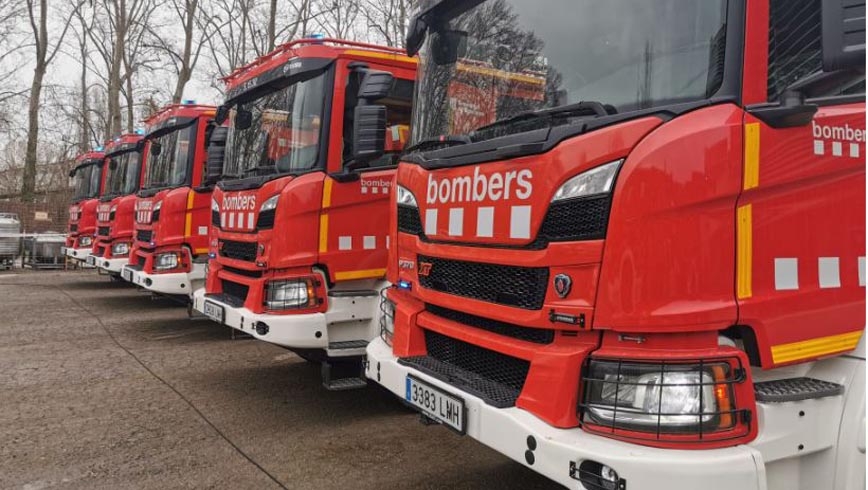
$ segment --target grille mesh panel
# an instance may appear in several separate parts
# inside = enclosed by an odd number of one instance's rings
[[[100,236],[106,237],[110,235],[110,227],[99,227],[97,231],[97,235]]]
[[[537,241],[572,241],[598,239],[605,238],[611,202],[610,195],[597,197],[569,199],[552,203],[547,213],[540,230]]]
[[[269,229],[273,228],[275,221],[275,217],[276,209],[265,211],[260,213],[257,222],[257,229]]]
[[[452,385],[482,398],[486,403],[499,408],[514,406],[526,379],[531,364],[527,361],[508,356],[444,336],[436,332],[425,331],[428,355],[400,359],[400,363],[417,368],[421,371],[448,382]]]
[[[220,255],[228,258],[252,262],[255,261],[257,252],[257,242],[245,242],[225,240],[221,240],[219,245]]]
[[[248,286],[224,279],[221,279],[224,297],[230,299],[234,306],[243,306],[244,302],[246,301],[249,290]]]
[[[143,242],[150,243],[152,238],[153,234],[152,230],[138,230],[136,234],[136,239]]]
[[[550,329],[527,328],[517,325],[481,317],[431,304],[427,304],[425,309],[433,315],[465,325],[481,329],[502,335],[530,342],[541,344],[549,344],[553,342],[554,338],[554,330]]]
[[[401,232],[416,235],[421,235],[423,231],[419,210],[410,206],[398,205],[397,212],[398,230]]]
[[[431,264],[429,276],[420,276],[419,281],[422,286],[428,289],[488,302],[527,309],[537,310],[542,308],[549,276],[548,268],[530,268],[479,263],[428,257],[420,255],[417,262]]]

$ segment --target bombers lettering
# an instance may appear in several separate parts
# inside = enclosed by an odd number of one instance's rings
[[[866,135],[864,130],[853,128],[846,124],[842,127],[840,126],[830,126],[817,124],[816,121],[812,121],[812,129],[814,138],[832,139],[842,141],[850,141],[861,142],[866,141]]]
[[[428,204],[474,202],[508,200],[514,197],[521,200],[526,200],[530,198],[533,188],[532,182],[533,174],[531,170],[525,169],[500,173],[496,172],[490,175],[480,174],[479,167],[475,167],[473,176],[452,177],[440,180],[435,179],[433,174],[429,174],[426,198]]]
[[[256,195],[246,195],[244,196],[228,196],[223,198],[222,210],[227,211],[237,211],[254,210],[256,206]]]

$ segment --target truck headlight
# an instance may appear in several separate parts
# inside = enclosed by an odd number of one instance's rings
[[[265,304],[268,310],[302,309],[311,306],[315,306],[316,302],[313,279],[303,278],[301,279],[279,280],[266,282],[265,293]]]
[[[162,205],[162,201],[158,201],[154,206],[151,213],[151,222],[156,222],[159,220],[161,207]]]
[[[92,237],[88,236],[81,236],[79,240],[79,245],[82,247],[92,246],[93,241]]]
[[[129,254],[130,248],[130,244],[126,242],[119,242],[112,245],[112,254],[116,256],[124,256]]]
[[[395,304],[386,297],[385,293],[381,294],[379,323],[380,329],[380,336],[387,345],[391,346],[394,333]]]
[[[260,212],[264,212],[269,211],[276,209],[279,199],[280,195],[278,194],[273,196],[267,200],[265,202],[260,209]]]
[[[732,385],[739,381],[733,377],[731,366],[725,362],[710,362],[699,364],[651,363],[611,360],[590,360],[585,379],[584,410],[583,422],[609,428],[658,434],[707,434],[733,428],[736,420],[734,407]]]
[[[584,172],[570,179],[561,186],[555,193],[552,199],[552,202],[566,199],[604,194],[611,192],[616,174],[623,160],[620,160],[599,166]]]
[[[172,252],[170,253],[163,253],[155,255],[154,260],[154,270],[169,270],[177,268],[180,262],[179,257],[177,253]]]
[[[415,197],[411,191],[400,185],[397,185],[397,205],[403,205],[418,208],[418,205]]]

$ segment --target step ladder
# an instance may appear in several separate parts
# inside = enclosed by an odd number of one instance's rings
[[[365,376],[362,358],[355,358],[344,360],[326,360],[322,362],[321,367],[322,382],[324,387],[328,390],[333,391],[340,391],[363,388],[367,386],[367,381]]]

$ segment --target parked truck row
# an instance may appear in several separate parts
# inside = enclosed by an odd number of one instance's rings
[[[419,1],[408,31],[405,50],[319,37],[288,43],[227,76],[225,101],[217,107],[186,104],[167,107],[148,120],[144,135],[126,135],[77,160],[67,253],[151,292],[185,298],[192,312],[321,364],[324,388],[339,391],[379,383],[429,423],[475,439],[566,487],[593,490],[660,489],[857,489],[865,487],[865,136],[864,2],[756,0],[567,2],[562,0]]]

